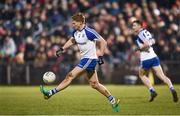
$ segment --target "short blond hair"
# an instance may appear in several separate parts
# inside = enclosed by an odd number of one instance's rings
[[[72,16],[72,20],[79,22],[85,23],[85,15],[84,17],[83,13],[79,13],[81,12],[77,13]]]

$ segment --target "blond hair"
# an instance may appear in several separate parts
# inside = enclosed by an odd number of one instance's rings
[[[79,22],[85,23],[85,17],[82,13],[78,12],[80,13],[77,13],[72,16],[72,20]]]

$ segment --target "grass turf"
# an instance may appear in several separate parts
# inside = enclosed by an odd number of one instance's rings
[[[124,115],[128,114],[135,115],[139,115],[143,114],[150,115],[161,115],[180,114],[180,102],[176,103],[173,103],[171,94],[167,86],[155,86],[156,92],[157,90],[158,95],[154,102],[150,103],[148,102],[149,96],[148,90],[143,86],[128,86],[106,85],[106,86],[116,98],[120,98],[121,101],[120,106],[120,110],[118,113],[114,113],[111,106],[106,98],[93,89],[89,86],[83,85],[77,86],[79,85],[72,85],[65,90],[60,92],[48,100],[44,100],[42,95],[39,90],[39,86],[0,86],[0,115],[8,115],[6,114],[15,115],[22,115],[20,114],[27,115],[80,115],[78,114],[86,115],[90,114],[97,115],[119,115],[123,114]],[[176,85],[175,87],[180,96],[180,85]],[[48,86],[49,89],[54,87],[52,86]]]

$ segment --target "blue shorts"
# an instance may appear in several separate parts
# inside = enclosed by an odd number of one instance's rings
[[[97,63],[97,59],[94,59],[84,58],[80,60],[80,62],[77,66],[84,69],[88,71],[94,71]]]
[[[144,69],[145,70],[149,70],[151,68],[155,66],[159,66],[160,65],[160,61],[158,57],[154,57],[154,58],[142,61],[141,62],[140,66],[141,65],[140,67]]]

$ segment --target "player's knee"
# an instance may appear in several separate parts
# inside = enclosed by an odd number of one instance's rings
[[[95,81],[94,82],[90,82],[90,84],[93,89],[97,89],[99,85],[99,83]]]

